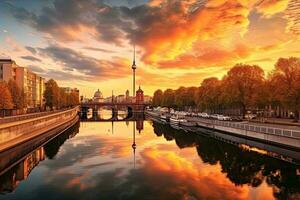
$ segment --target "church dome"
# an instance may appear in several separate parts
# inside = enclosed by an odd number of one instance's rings
[[[94,97],[95,98],[103,98],[103,96],[100,90],[99,89],[95,92]]]

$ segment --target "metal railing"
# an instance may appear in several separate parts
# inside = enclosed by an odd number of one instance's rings
[[[300,139],[300,131],[287,129],[278,128],[274,128],[265,126],[253,125],[239,123],[235,123],[226,121],[222,121],[212,120],[212,124],[215,125],[233,128],[249,131],[257,132],[266,134],[282,136],[287,137],[295,138]]]
[[[20,121],[24,120],[31,119],[48,115],[53,114],[64,111],[75,108],[78,106],[74,106],[76,107],[62,109],[58,110],[42,112],[38,113],[27,114],[21,115],[12,116],[3,118],[0,118],[0,124],[8,123],[13,122]]]

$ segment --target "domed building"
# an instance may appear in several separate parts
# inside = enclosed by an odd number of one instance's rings
[[[101,91],[98,89],[94,94],[93,101],[96,102],[104,102],[104,99]]]

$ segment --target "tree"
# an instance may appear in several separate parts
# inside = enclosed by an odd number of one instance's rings
[[[70,96],[70,100],[69,104],[70,106],[74,106],[79,104],[79,98],[78,93],[74,92],[72,92],[68,95]]]
[[[12,109],[13,107],[13,102],[11,94],[7,85],[5,82],[0,82],[0,110],[3,109]]]
[[[52,110],[54,107],[58,107],[59,105],[60,90],[56,82],[52,79],[50,79],[50,80],[46,82],[45,93],[44,91],[44,96],[46,103],[45,101],[46,106],[49,106]]]
[[[162,90],[158,89],[160,90],[157,90],[154,92],[152,104],[154,106],[161,106],[162,104],[163,98],[163,94]]]
[[[215,113],[216,109],[218,109],[221,102],[220,103],[221,91],[222,91],[221,86],[221,81],[214,77],[210,78],[204,79],[202,83],[198,93],[197,104],[201,110],[208,110],[211,112]]]
[[[175,92],[175,104],[179,109],[183,109],[185,105],[186,93],[186,88],[184,87],[179,87]]]
[[[175,103],[175,94],[174,90],[170,89],[168,89],[164,91],[163,96],[163,100],[162,102],[163,106],[170,107],[174,107]]]
[[[274,100],[279,102],[287,108],[293,110],[295,117],[294,117],[296,122],[299,118],[300,102],[300,59],[298,58],[292,57],[287,59],[285,58],[280,58],[275,65],[275,69],[270,76],[270,80],[273,85]]]
[[[194,107],[196,106],[195,94],[196,96],[198,89],[197,87],[188,87],[186,91],[186,96],[185,101],[187,106]]]
[[[224,89],[227,96],[227,100],[230,104],[239,106],[242,110],[243,118],[245,115],[246,109],[250,108],[257,107],[259,99],[258,91],[262,89],[265,81],[264,76],[264,72],[259,66],[255,65],[251,65],[237,64],[231,69],[223,79],[224,83]]]
[[[14,106],[14,108],[18,109],[22,109],[22,108],[26,107],[26,97],[23,90],[19,88],[14,80],[9,80],[8,85],[8,87],[10,91],[12,98]]]

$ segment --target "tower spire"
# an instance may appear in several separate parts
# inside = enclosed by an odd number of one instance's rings
[[[136,69],[136,65],[135,54],[136,53],[135,50],[135,42],[133,45],[133,60],[132,69]]]

